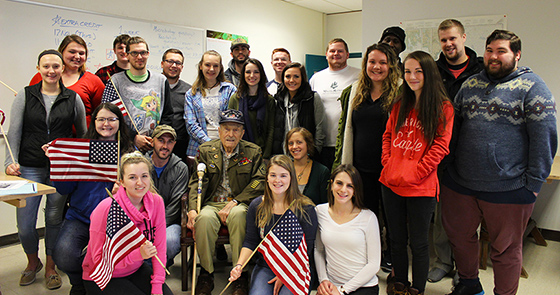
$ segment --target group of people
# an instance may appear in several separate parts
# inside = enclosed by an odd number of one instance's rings
[[[118,36],[113,45],[117,60],[94,75],[84,70],[88,52],[85,41],[75,34],[65,37],[58,50],[46,50],[39,54],[36,78],[17,95],[12,106],[9,139],[15,158],[6,158],[6,173],[49,184],[49,143],[58,138],[82,137],[100,141],[120,140],[118,182],[53,181],[58,193],[47,196],[45,241],[47,254],[45,275],[47,289],[58,289],[62,283],[54,265],[67,274],[72,285],[71,294],[173,294],[165,283],[165,268],[180,251],[181,196],[188,194],[187,227],[193,231],[201,267],[195,289],[197,295],[211,294],[214,287],[214,259],[219,229],[227,226],[231,247],[233,294],[297,294],[293,285],[259,252],[250,277],[245,265],[275,224],[286,214],[294,214],[306,252],[309,273],[300,279],[307,290],[316,288],[319,295],[348,294],[379,294],[377,270],[388,271],[387,295],[425,294],[426,282],[437,282],[457,267],[458,279],[451,295],[484,295],[478,276],[477,228],[484,218],[492,245],[491,255],[495,276],[494,294],[516,294],[521,266],[522,235],[542,184],[548,176],[557,145],[555,100],[543,81],[527,67],[518,67],[522,42],[512,31],[496,30],[487,38],[483,59],[465,45],[466,35],[462,23],[451,18],[440,23],[438,34],[442,52],[436,62],[427,52],[413,51],[401,61],[399,54],[405,50],[405,31],[398,27],[384,29],[380,42],[367,47],[360,70],[348,65],[349,51],[345,41],[336,37],[326,45],[327,68],[308,78],[304,65],[293,61],[285,48],[274,49],[270,60],[276,76],[268,82],[262,62],[250,57],[250,45],[242,38],[231,43],[231,61],[225,70],[219,52],[206,51],[197,66],[199,72],[192,86],[179,78],[185,62],[181,50],[167,49],[161,60],[162,74],[148,70],[149,46],[142,37]],[[95,267],[102,258],[108,217],[116,202],[147,240],[116,264],[110,281],[102,290],[94,281]],[[35,227],[41,196],[27,199],[27,206],[17,209],[18,233],[29,262],[20,279],[21,286],[32,284],[43,266],[38,257],[38,236]],[[430,271],[429,228],[434,219],[433,242],[437,257]],[[196,158],[192,167],[205,163],[204,176],[188,175],[189,158]],[[408,246],[412,253],[412,282],[408,281]],[[107,189],[116,196],[108,198]]]

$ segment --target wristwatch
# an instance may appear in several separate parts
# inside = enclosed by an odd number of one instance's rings
[[[338,289],[340,294],[345,295],[347,295],[348,294],[343,287],[344,286],[340,286]]]

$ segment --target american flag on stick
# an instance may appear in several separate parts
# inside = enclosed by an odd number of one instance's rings
[[[110,102],[116,105],[120,110],[123,115],[123,116],[127,116],[128,114],[126,107],[124,104],[113,83],[105,85],[107,86],[103,94],[103,102]]]
[[[60,138],[53,141],[48,149],[50,162],[50,176],[52,181],[92,181],[117,182],[118,142],[88,139],[64,138]]]
[[[300,295],[305,295],[309,294],[310,274],[309,258],[307,254],[307,246],[305,240],[305,235],[297,217],[289,208],[283,215],[268,235],[263,240],[258,249],[258,251],[262,254],[268,265],[276,275],[293,294]]]
[[[106,234],[101,259],[95,263],[94,267],[89,275],[99,287],[102,291],[111,280],[115,265],[128,255],[132,251],[144,244],[147,240],[137,227],[133,223],[115,199],[112,199],[112,203],[107,217]]]

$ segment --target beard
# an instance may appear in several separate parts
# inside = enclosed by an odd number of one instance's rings
[[[496,79],[500,79],[515,71],[517,65],[515,61],[515,58],[512,58],[512,60],[506,63],[496,60],[493,59],[488,61],[484,60],[484,66],[487,73],[491,78]],[[500,63],[500,67],[492,69],[490,66],[490,64],[495,61],[497,61]]]

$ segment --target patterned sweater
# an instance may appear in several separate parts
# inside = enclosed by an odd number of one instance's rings
[[[526,67],[521,67],[512,73],[498,80],[494,80],[487,75],[485,71],[471,77],[463,84],[455,99],[457,109],[456,114],[459,118],[459,131],[454,165],[450,165],[450,174],[457,183],[473,190],[487,192],[501,192],[515,190],[524,187],[533,192],[539,192],[543,183],[550,172],[557,146],[557,135],[555,101],[549,89],[541,78]]]

